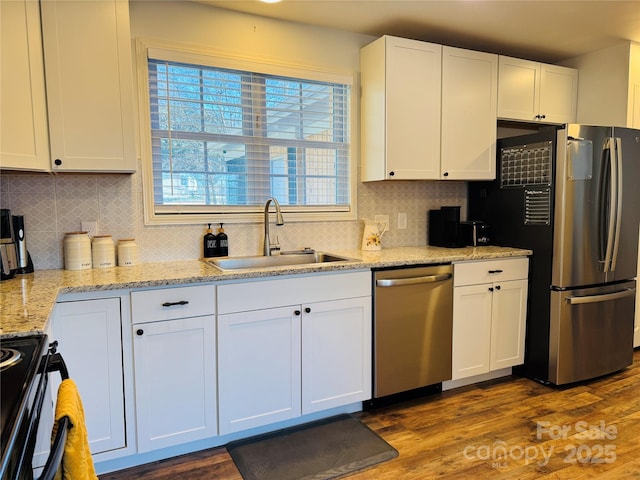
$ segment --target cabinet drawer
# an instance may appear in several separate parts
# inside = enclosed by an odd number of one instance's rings
[[[137,291],[131,292],[131,299],[132,319],[133,323],[148,322],[215,314],[215,285],[209,285],[193,286]]]
[[[512,258],[508,259],[501,259],[463,262],[454,264],[454,286],[471,285],[528,278],[528,258]]]

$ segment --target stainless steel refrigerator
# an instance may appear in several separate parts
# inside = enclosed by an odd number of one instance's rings
[[[622,369],[632,363],[638,240],[640,217],[640,130],[569,124],[563,126],[542,128],[538,134],[500,139],[497,148],[497,179],[492,182],[469,182],[469,219],[483,220],[490,224],[493,243],[532,249],[525,356],[522,373],[543,382],[559,385],[590,379]]]

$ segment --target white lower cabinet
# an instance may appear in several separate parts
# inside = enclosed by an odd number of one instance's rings
[[[301,414],[300,395],[301,369],[300,360],[300,307],[293,306],[221,315],[218,319],[219,355],[220,434],[225,434],[296,417]]]
[[[305,304],[302,316],[302,413],[307,414],[371,398],[370,366],[371,362],[371,297],[353,298],[309,304]]]
[[[77,385],[83,404],[90,448],[93,455],[126,447],[124,390],[120,298],[100,299],[64,302],[58,303],[53,322],[53,336],[59,343],[59,350],[65,360],[70,376]],[[53,373],[52,382],[57,389],[58,377]]]
[[[371,394],[371,292],[369,271],[272,280],[222,285],[218,287],[218,309],[219,427],[223,435],[369,399]]]
[[[135,387],[136,420],[138,452],[145,452],[211,437],[217,435],[215,304],[215,286],[204,285],[131,292]]]
[[[452,381],[522,364],[524,360],[524,349],[528,284],[528,258],[516,258],[454,264],[454,285]]]

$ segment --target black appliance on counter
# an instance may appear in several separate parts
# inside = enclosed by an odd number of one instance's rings
[[[460,248],[466,246],[461,233],[460,210],[461,206],[444,206],[437,210],[428,210],[428,245],[453,248]]]
[[[14,277],[18,269],[16,244],[14,239],[13,228],[11,217],[11,213],[9,209],[0,209],[0,279],[3,280]]]
[[[0,209],[0,280],[4,280],[12,278],[17,274],[22,274],[34,272],[33,264],[27,249],[25,234],[24,216],[20,215],[12,215],[10,209]]]
[[[59,371],[63,379],[68,378],[67,368],[61,355],[56,352],[57,341],[49,345],[47,334],[36,334],[2,339],[0,346],[0,389],[2,393],[0,424],[0,479],[5,480],[33,480],[32,462],[40,417],[50,372]],[[48,480],[53,478],[60,464],[68,428],[72,427],[68,418],[64,417],[61,421],[51,451],[39,480]]]
[[[490,229],[488,224],[482,221],[476,220],[472,220],[470,221],[465,221],[461,222],[461,231],[462,241],[469,246],[483,246],[490,245],[491,243]]]

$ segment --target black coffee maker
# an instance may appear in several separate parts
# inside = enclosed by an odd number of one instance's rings
[[[12,278],[17,274],[30,273],[34,271],[32,260],[27,250],[24,226],[24,217],[21,215],[11,215],[10,209],[0,209],[0,279],[4,280]]]
[[[452,248],[461,248],[467,246],[462,236],[460,218],[460,206],[444,206],[437,210],[429,210],[428,215],[428,245]]]
[[[9,209],[0,209],[0,256],[1,262],[0,279],[4,280],[12,278],[17,273],[18,267],[16,246],[13,233],[13,227],[11,217],[11,213]]]

